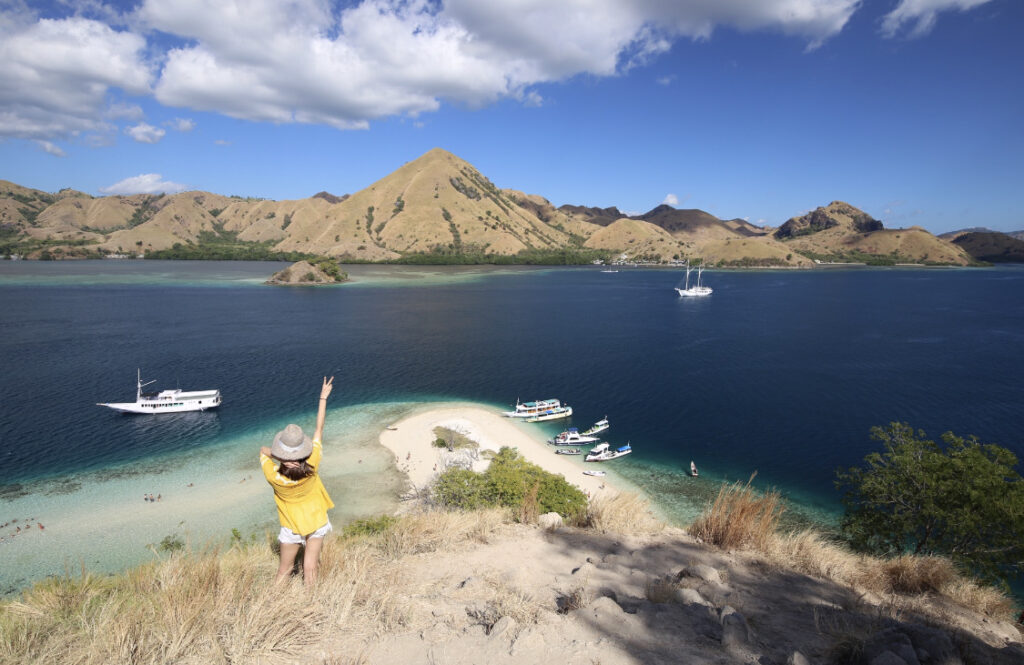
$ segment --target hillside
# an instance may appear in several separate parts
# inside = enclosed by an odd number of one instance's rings
[[[881,221],[872,218],[861,210],[841,201],[834,201],[827,206],[818,208],[802,216],[791,218],[773,233],[774,238],[793,250],[811,258],[826,260],[851,261],[886,264],[907,263],[969,265],[973,259],[960,248],[936,237],[921,227],[915,226],[908,229],[885,229]]]
[[[811,267],[815,258],[859,258],[871,254],[873,262],[920,262],[964,265],[973,260],[960,247],[939,240],[921,228],[887,231],[878,220],[841,201],[788,221],[773,231],[740,219],[722,220],[704,211],[660,205],[641,215],[627,216],[614,206],[602,208],[573,205],[555,206],[542,196],[497,187],[471,164],[437,147],[357,192],[339,196],[323,191],[305,199],[276,201],[194,191],[170,194],[95,197],[69,189],[51,194],[0,180],[0,255],[16,254],[32,258],[66,258],[145,255],[154,258],[230,258],[296,260],[316,256],[328,256],[344,262],[385,261],[453,263],[472,262],[579,262],[624,255],[626,259],[663,262],[686,259],[719,266]]]
[[[976,260],[996,263],[1024,263],[1024,240],[1016,238],[1004,233],[988,231],[990,232],[968,232],[960,233],[952,238],[951,242],[961,248]]]

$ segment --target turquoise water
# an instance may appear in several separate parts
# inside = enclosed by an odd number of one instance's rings
[[[574,425],[584,427],[608,414],[612,444],[632,443],[634,454],[614,463],[614,471],[646,490],[666,515],[681,522],[691,518],[724,480],[745,480],[756,470],[758,487],[776,486],[789,497],[796,520],[830,521],[838,512],[838,497],[832,485],[834,468],[856,464],[875,447],[867,431],[894,420],[907,421],[935,437],[948,430],[1004,445],[1024,455],[1021,370],[1024,363],[1024,269],[705,272],[712,298],[680,300],[672,289],[683,275],[662,269],[602,273],[596,269],[350,267],[353,284],[311,289],[262,286],[281,263],[86,261],[80,262],[0,262],[0,349],[5,368],[0,383],[0,521],[46,525],[29,538],[0,527],[0,582],[7,590],[79,563],[107,571],[154,556],[145,546],[171,534],[201,542],[225,538],[233,527],[252,534],[274,525],[269,489],[253,480],[256,450],[288,421],[311,427],[319,381],[324,373],[337,376],[327,431],[325,475],[337,504],[335,522],[394,509],[401,480],[375,438],[381,427],[424,402],[470,401],[497,409],[516,401],[557,396],[575,407]],[[225,404],[216,412],[147,417],[121,416],[94,404],[132,399],[137,366],[156,388],[221,389]],[[566,423],[537,425],[536,433],[553,433]],[[691,459],[702,469],[698,480],[685,475]],[[164,497],[159,505],[141,501],[147,491]]]

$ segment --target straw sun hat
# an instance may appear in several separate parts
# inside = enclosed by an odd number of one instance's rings
[[[281,461],[296,461],[309,457],[312,451],[312,441],[297,424],[288,424],[286,428],[276,434],[271,449],[271,456]]]

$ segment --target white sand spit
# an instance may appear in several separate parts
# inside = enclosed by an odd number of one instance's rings
[[[481,450],[497,450],[506,446],[515,448],[529,461],[552,473],[559,474],[591,496],[617,491],[609,482],[607,477],[593,477],[582,474],[587,468],[602,469],[600,464],[583,465],[581,456],[576,458],[555,454],[553,446],[545,444],[539,430],[531,431],[532,425],[514,420],[476,406],[455,405],[441,407],[412,415],[385,429],[380,436],[380,443],[394,453],[399,470],[406,473],[412,486],[418,489],[424,488],[440,473],[445,470],[445,457],[447,451],[433,446],[436,436],[433,429],[441,427],[457,431],[479,444]],[[479,472],[486,467],[487,461],[482,459],[472,465]]]

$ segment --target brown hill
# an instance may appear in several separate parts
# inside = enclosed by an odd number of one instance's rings
[[[565,215],[577,221],[581,221],[600,226],[607,226],[622,218],[628,217],[616,207],[601,208],[593,207],[579,206],[566,204],[557,208]]]
[[[337,281],[318,267],[313,265],[306,261],[299,261],[276,273],[265,283],[270,285],[307,286],[329,284],[333,284]]]
[[[1024,241],[1003,233],[991,232],[973,232],[961,233],[950,241],[960,247],[976,260],[996,263],[1024,263]]]
[[[871,217],[862,211],[842,201],[834,201],[825,207],[820,207],[803,216],[791,218],[775,231],[774,236],[780,240],[786,240],[803,235],[807,235],[837,227],[848,232],[860,233],[876,231],[884,229],[882,222]]]
[[[790,219],[772,234],[775,239],[782,240],[784,245],[804,255],[831,260],[862,261],[884,263],[922,263],[964,265],[971,263],[971,257],[961,249],[936,237],[919,226],[903,229],[886,230],[880,221],[844,202],[835,201],[802,216]]]

